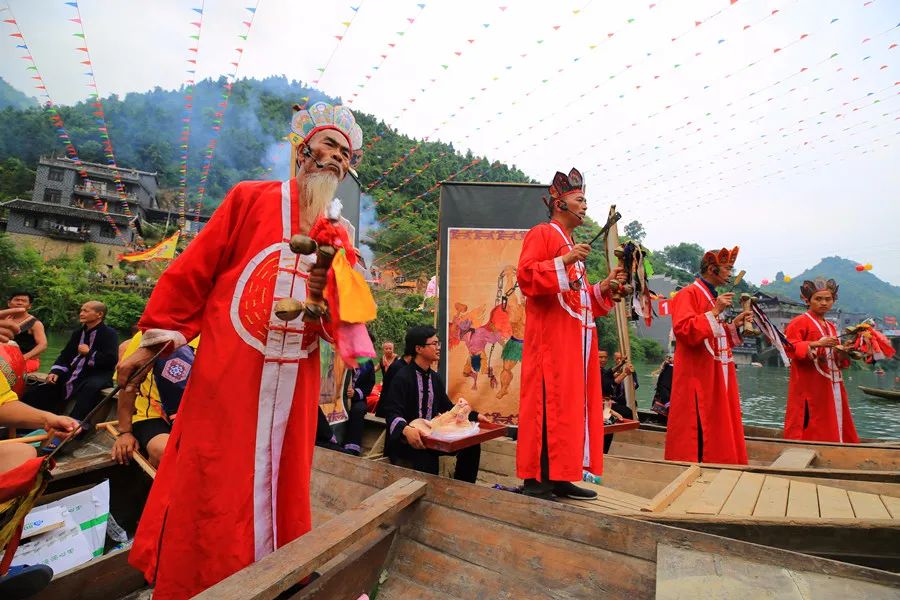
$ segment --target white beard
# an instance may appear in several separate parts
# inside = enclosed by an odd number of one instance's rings
[[[305,178],[305,200],[313,221],[324,213],[329,203],[334,199],[339,183],[338,177],[334,173],[325,171],[308,174]]]

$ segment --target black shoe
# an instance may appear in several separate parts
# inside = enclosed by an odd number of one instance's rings
[[[553,494],[559,497],[571,498],[572,499],[587,500],[596,499],[598,495],[595,491],[588,489],[579,487],[569,482],[557,482],[553,487]]]
[[[46,565],[40,564],[38,565],[16,566],[10,568],[8,574],[0,578],[0,597],[9,600],[25,599],[36,594],[47,586],[53,577],[53,569]]]
[[[524,479],[524,485],[521,490],[522,495],[548,500],[553,500],[553,487],[551,483],[547,482],[540,482],[535,479]]]

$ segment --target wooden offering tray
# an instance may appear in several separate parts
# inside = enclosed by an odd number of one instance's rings
[[[472,435],[451,441],[436,439],[429,437],[424,437],[423,440],[426,448],[442,452],[451,453],[473,445],[480,444],[491,439],[502,437],[506,436],[506,426],[499,424],[478,422],[479,428],[477,432]]]
[[[604,424],[604,434],[610,434],[618,432],[622,432],[639,428],[640,424],[638,420],[626,420],[628,419],[608,425]]]

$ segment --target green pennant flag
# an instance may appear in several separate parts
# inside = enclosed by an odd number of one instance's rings
[[[82,38],[83,40],[85,37],[86,36],[82,33],[74,33],[71,35]]]
[[[200,36],[198,35],[190,35],[192,36],[188,36],[193,39],[198,40],[200,39]]]

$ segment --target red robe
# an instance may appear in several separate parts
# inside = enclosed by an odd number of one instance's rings
[[[830,348],[810,348],[809,344],[824,337],[837,337],[838,333],[834,324],[827,321],[822,325],[814,314],[808,312],[793,319],[786,328],[786,337],[795,346],[790,354],[791,361],[790,378],[784,430],[785,439],[851,443],[858,443],[859,439],[852,418],[841,370],[849,365],[849,359],[839,356]],[[805,427],[804,422],[807,414],[809,421]]]
[[[742,343],[734,325],[721,323],[711,312],[716,304],[708,288],[699,280],[679,291],[671,302],[672,322],[676,343],[670,409],[668,417],[665,451],[665,460],[729,464],[747,464],[747,460],[737,379],[731,348]],[[703,449],[702,457],[698,456],[698,419],[702,430]]]
[[[188,598],[307,532],[311,526],[309,487],[319,396],[319,336],[325,334],[320,326],[277,320],[272,309],[276,300],[283,297],[306,298],[306,280],[315,255],[297,257],[286,244],[292,234],[300,233],[297,182],[243,182],[233,188],[201,233],[161,276],[140,323],[146,341],[170,338],[182,343],[200,334],[202,338],[174,427],[138,528],[129,561],[151,581],[156,580],[154,598]]]
[[[553,481],[581,481],[584,469],[598,475],[602,473],[603,445],[602,397],[594,317],[605,315],[612,307],[611,299],[600,294],[599,284],[591,286],[584,275],[584,266],[581,262],[565,267],[560,258],[572,249],[572,240],[556,221],[533,227],[525,237],[518,265],[517,278],[520,289],[527,299],[520,398],[517,455],[517,475],[523,479],[541,479],[540,458],[542,446],[542,422],[546,408],[549,479]],[[580,280],[579,289],[573,289],[570,282]]]

